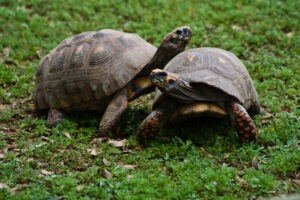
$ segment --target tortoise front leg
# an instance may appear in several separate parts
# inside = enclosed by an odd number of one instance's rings
[[[128,104],[128,94],[127,96],[128,91],[128,87],[125,87],[116,93],[111,101],[107,107],[103,116],[100,123],[99,127],[98,132],[100,136],[105,136],[112,137],[114,132],[123,113],[126,109]]]
[[[59,110],[51,108],[52,109],[49,109],[47,120],[47,125],[51,127],[53,127],[62,122],[63,119],[65,115],[65,113]]]
[[[253,121],[244,107],[238,103],[232,102],[228,111],[229,111],[232,123],[239,136],[240,140],[247,143],[251,141],[256,141],[257,139],[257,131],[253,122]]]
[[[175,106],[175,104],[171,102],[167,102],[169,103],[163,103],[146,117],[141,124],[137,132],[139,141],[143,144],[144,140],[153,139],[162,129],[172,114]]]

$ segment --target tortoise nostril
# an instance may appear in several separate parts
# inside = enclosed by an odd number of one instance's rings
[[[182,33],[182,31],[180,30],[176,30],[176,34],[181,35]]]
[[[159,72],[159,76],[166,77],[167,75],[167,73],[165,72]]]

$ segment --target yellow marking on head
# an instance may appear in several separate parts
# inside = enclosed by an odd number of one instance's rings
[[[138,77],[140,78],[136,78],[132,83],[132,85],[133,85],[140,88],[146,89],[152,86],[153,85],[150,79],[151,78],[145,77]],[[134,99],[134,98],[136,94],[134,90],[133,90],[131,86],[128,91],[128,99],[129,101],[133,99]]]
[[[135,93],[132,89],[131,86],[128,91],[128,100],[130,101],[131,100],[135,97]]]
[[[172,38],[176,38],[177,36],[177,34],[173,34],[172,37]]]
[[[176,81],[176,79],[175,78],[171,78],[168,76],[166,77],[166,81],[168,84],[170,80]]]

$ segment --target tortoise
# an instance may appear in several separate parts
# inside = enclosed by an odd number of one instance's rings
[[[138,138],[142,143],[146,139],[152,139],[162,129],[167,122],[176,123],[190,118],[194,118],[203,116],[222,117],[228,117],[237,132],[241,142],[257,141],[257,131],[253,122],[250,116],[258,114],[263,111],[258,102],[258,96],[250,76],[246,68],[240,60],[233,54],[225,50],[217,48],[206,47],[204,48],[197,48],[182,52],[175,57],[165,66],[164,70],[159,69],[155,69],[150,73],[150,78],[153,83],[157,87],[154,99],[153,110],[143,121],[138,130]]]
[[[34,98],[35,106],[38,111],[45,110],[49,110],[48,114],[47,123],[51,128],[62,121],[66,113],[85,111],[89,110],[94,111],[105,111],[99,126],[98,132],[100,136],[111,136],[119,121],[122,114],[125,110],[129,101],[155,89],[150,80],[149,75],[153,69],[165,66],[166,63],[179,53],[183,51],[188,43],[192,35],[192,30],[187,26],[183,26],[175,29],[164,37],[159,47],[156,48],[135,34],[108,29],[97,31],[84,32],[76,36],[70,37],[63,41],[40,61],[37,69],[34,94]]]

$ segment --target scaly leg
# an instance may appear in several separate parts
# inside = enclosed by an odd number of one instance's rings
[[[115,130],[123,113],[126,109],[128,104],[128,87],[125,87],[116,93],[110,103],[106,109],[104,114],[101,120],[98,131],[100,136],[105,136],[112,137]]]
[[[235,129],[237,132],[241,141],[247,143],[251,141],[256,141],[257,139],[257,131],[253,122],[251,118],[246,110],[243,106],[238,103],[234,103],[236,102],[232,103],[231,102],[231,106],[230,110],[231,120]]]
[[[63,112],[56,109],[50,109],[48,113],[47,122],[48,126],[53,127],[62,122],[63,119],[65,115]]]
[[[141,124],[138,130],[138,137],[140,142],[143,143],[144,140],[151,139],[155,137],[162,129],[166,123],[169,119],[173,112],[175,105],[173,102],[167,102],[169,103],[164,103],[162,104],[156,109],[147,116]]]

